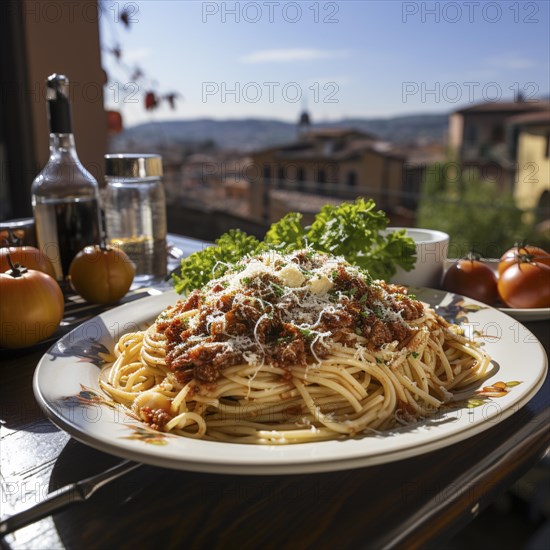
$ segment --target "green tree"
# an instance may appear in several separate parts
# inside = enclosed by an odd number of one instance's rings
[[[486,257],[498,257],[515,243],[528,239],[532,233],[532,227],[522,222],[523,212],[516,206],[512,194],[500,191],[494,181],[483,180],[476,169],[464,169],[456,162],[436,163],[426,171],[423,182],[417,218],[417,226],[444,231],[450,235],[449,257],[462,257],[471,249]]]

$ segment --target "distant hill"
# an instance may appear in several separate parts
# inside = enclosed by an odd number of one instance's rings
[[[137,145],[143,147],[147,146],[155,148],[180,144],[183,146],[199,142],[211,142],[219,149],[236,149],[247,151],[291,142],[296,139],[296,124],[267,119],[216,120],[210,119],[196,119],[194,120],[166,121],[146,123],[128,128],[114,138],[111,149],[115,151]],[[408,144],[419,140],[438,141],[446,137],[448,125],[448,114],[429,114],[401,116],[389,118],[350,118],[331,122],[314,124],[312,128],[329,127],[350,127],[376,134],[380,139],[400,144]]]
[[[344,119],[335,123],[326,124],[322,126],[342,126],[351,127],[372,133],[385,140],[399,144],[406,144],[420,140],[440,141],[447,138],[449,114],[427,114],[425,115],[411,115],[388,118],[376,118],[368,119],[354,118]]]

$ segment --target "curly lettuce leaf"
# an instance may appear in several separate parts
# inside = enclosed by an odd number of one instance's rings
[[[214,245],[192,254],[186,258],[182,259],[181,270],[181,276],[173,275],[175,290],[179,293],[186,292],[203,286],[211,280],[222,276],[230,266],[245,256],[259,253],[264,248],[263,244],[254,237],[238,229],[232,229],[216,240]]]
[[[284,250],[286,252],[297,250],[306,247],[305,236],[305,230],[301,223],[302,217],[302,213],[292,212],[287,214],[277,222],[273,223],[266,234],[264,241],[272,248]]]
[[[384,212],[376,209],[374,201],[360,198],[352,203],[343,203],[337,206],[325,205],[317,216],[306,234],[306,239],[315,250],[345,257],[347,261],[368,271],[372,277],[388,280],[396,273],[396,264],[408,271],[414,267],[416,250],[413,240],[405,236],[405,230],[383,234],[389,220]]]
[[[317,250],[346,257],[348,261],[352,262],[364,252],[369,250],[370,246],[375,243],[380,231],[386,228],[388,220],[384,212],[375,210],[376,205],[371,199],[367,202],[362,199],[358,199],[353,203],[343,203],[337,206],[325,205],[317,215],[307,233],[307,239],[311,246]]]
[[[378,237],[374,239],[369,249],[365,249],[365,252],[357,256],[353,262],[360,267],[367,270],[371,274],[373,278],[388,280],[396,273],[396,266],[399,266],[406,271],[410,271],[414,266],[416,261],[416,248],[413,240],[406,236],[406,231],[405,229],[389,233],[381,238]]]

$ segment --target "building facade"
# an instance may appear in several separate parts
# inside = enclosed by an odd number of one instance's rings
[[[516,182],[514,193],[517,205],[528,212],[535,222],[539,223],[543,222],[548,223],[550,219],[550,110],[543,112],[527,114],[511,118],[508,123],[509,133],[513,138],[510,145],[512,153],[517,157]]]
[[[520,98],[516,102],[485,102],[456,111],[450,115],[449,124],[449,146],[452,157],[461,165],[462,169],[477,168],[484,179],[494,182],[503,191],[515,193],[517,171],[516,167],[517,163],[516,152],[511,149],[510,144],[518,138],[510,133],[515,130],[508,122],[515,117],[532,114],[542,113],[549,109],[550,105],[549,101],[525,101]]]
[[[378,207],[389,213],[401,203],[404,162],[404,157],[392,153],[388,145],[377,140],[375,136],[351,129],[337,128],[301,131],[296,142],[286,145],[252,152],[252,168],[247,172],[250,188],[250,215],[258,221],[272,222],[286,211],[296,210],[296,192],[305,195],[299,202],[302,210],[308,202],[307,195],[342,200],[352,200],[359,196],[374,199]],[[310,200],[313,209],[318,209],[317,201]],[[285,190],[288,203],[286,207],[280,203],[285,201]]]
[[[498,159],[503,156],[507,156],[507,135],[506,128],[508,119],[515,116],[548,110],[549,106],[548,101],[516,101],[514,102],[488,102],[475,105],[457,111],[451,114],[449,122],[449,144],[458,160],[465,162]]]

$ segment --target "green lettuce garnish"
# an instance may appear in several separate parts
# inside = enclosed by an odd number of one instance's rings
[[[184,292],[201,287],[214,278],[222,276],[230,266],[245,256],[250,256],[274,249],[280,252],[286,253],[308,247],[316,251],[342,256],[350,263],[368,271],[373,278],[387,280],[395,275],[397,265],[408,271],[413,268],[416,260],[414,240],[406,236],[405,229],[385,235],[384,231],[389,220],[384,212],[376,209],[374,201],[360,198],[352,203],[343,203],[337,206],[325,205],[315,218],[311,226],[303,227],[302,222],[302,215],[298,213],[289,213],[270,227],[263,242],[239,230],[231,230],[216,240],[215,244],[182,260],[181,276],[174,275],[175,288],[177,292]]]

